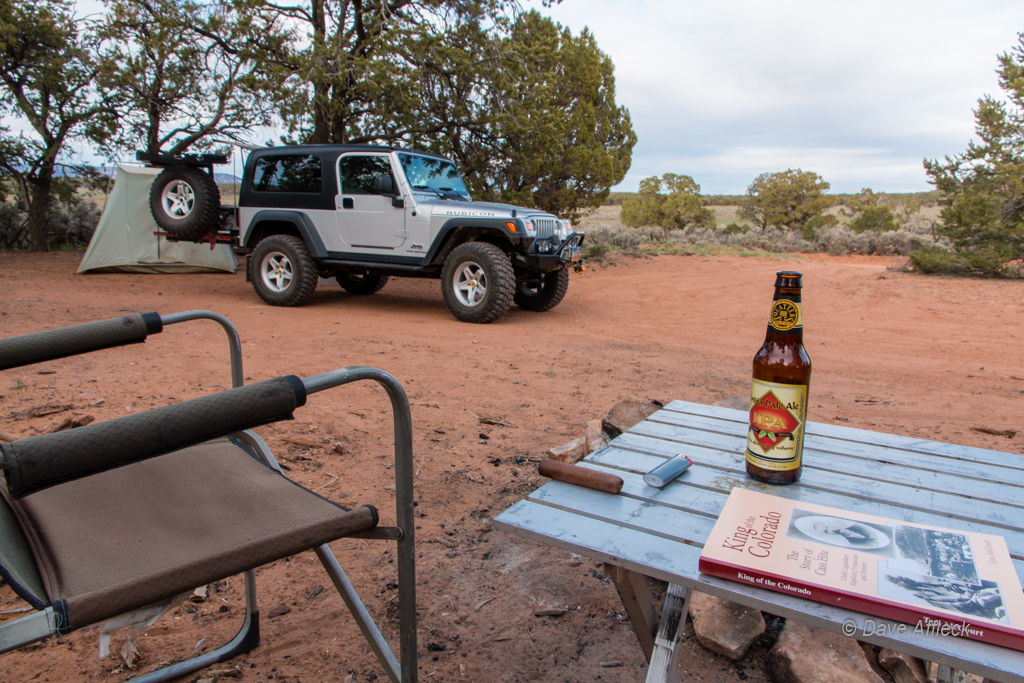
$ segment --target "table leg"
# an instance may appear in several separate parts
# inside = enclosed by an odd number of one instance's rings
[[[687,616],[691,591],[676,584],[669,584],[665,601],[663,605],[653,652],[650,658],[646,683],[681,683],[676,667],[676,662],[681,639],[681,632]]]
[[[604,563],[603,573],[613,581],[640,645],[646,659],[650,661],[655,642],[655,635],[658,623],[658,619],[649,590],[642,575],[618,566]]]
[[[670,583],[660,618],[657,614],[643,575],[618,566],[604,563],[603,573],[613,581],[645,657],[649,661],[647,683],[679,683],[680,679],[675,668],[682,628],[685,623],[691,592],[679,585]]]
[[[939,664],[937,674],[937,683],[967,683],[969,679],[966,672],[952,668],[947,665]],[[994,683],[986,678],[982,683]]]

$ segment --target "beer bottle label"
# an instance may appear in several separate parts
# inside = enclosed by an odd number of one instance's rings
[[[807,386],[782,384],[753,379],[752,384],[746,457],[748,462],[755,466],[766,470],[783,471],[796,469],[801,463],[806,412]]]
[[[802,332],[803,321],[802,320],[802,307],[800,302],[785,298],[781,298],[774,301],[771,309],[769,325],[774,332],[791,333]]]

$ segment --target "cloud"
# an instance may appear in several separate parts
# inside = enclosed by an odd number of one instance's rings
[[[920,161],[962,151],[973,134],[973,108],[982,94],[1000,94],[995,74],[996,55],[1012,48],[1024,26],[1024,7],[1018,2],[883,2],[875,0],[829,2],[729,0],[703,4],[689,0],[653,0],[625,3],[608,0],[567,0],[550,10],[552,18],[578,32],[587,25],[615,64],[618,101],[629,109],[639,138],[630,174],[619,189],[634,190],[641,178],[668,172],[690,173],[710,193],[738,193],[760,172],[799,167],[821,173],[837,191],[856,191],[866,186],[889,191],[930,190]]]

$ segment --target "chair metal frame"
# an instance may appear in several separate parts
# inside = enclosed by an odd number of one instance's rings
[[[356,538],[397,541],[400,661],[395,656],[327,544],[313,548],[391,683],[416,683],[418,674],[415,581],[414,511],[411,414],[408,399],[400,383],[389,374],[376,368],[353,366],[324,373],[302,380],[308,394],[363,380],[377,381],[385,390],[391,402],[394,424],[396,497],[396,527],[376,527],[371,531],[350,536]],[[216,663],[226,661],[255,648],[260,643],[259,616],[256,595],[255,569],[244,572],[246,611],[240,630],[230,641],[210,652],[131,679],[136,683],[154,683],[184,676]],[[0,654],[48,638],[58,631],[53,607],[0,625]],[[196,310],[159,316],[163,326],[205,318],[221,325],[228,337],[233,388],[242,386],[244,380],[240,339],[236,329],[226,317],[210,311]],[[244,430],[234,436],[254,451],[265,464],[284,474],[269,448],[255,432]]]

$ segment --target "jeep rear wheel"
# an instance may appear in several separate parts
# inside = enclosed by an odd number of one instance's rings
[[[371,295],[381,290],[389,280],[389,276],[373,274],[368,272],[341,271],[336,276],[336,280],[341,287],[351,294],[362,295]]]
[[[257,293],[266,303],[277,306],[298,306],[308,300],[314,292],[318,279],[318,271],[315,263],[301,239],[290,235],[273,235],[262,240],[258,243],[252,254],[250,262],[250,278]]]
[[[504,315],[511,306],[515,285],[515,275],[509,258],[499,247],[487,243],[471,242],[456,247],[446,260],[442,272],[442,292],[445,303],[455,318],[463,322],[478,323],[490,323]]]
[[[187,166],[166,167],[156,178],[151,188],[150,197],[151,212],[158,226],[175,237],[194,239],[216,230],[220,211],[220,193],[214,179],[201,169]]]
[[[563,269],[557,271],[539,274],[539,279],[527,281],[519,284],[513,300],[518,307],[529,311],[542,312],[552,309],[560,303],[566,294],[569,282],[569,272]]]

